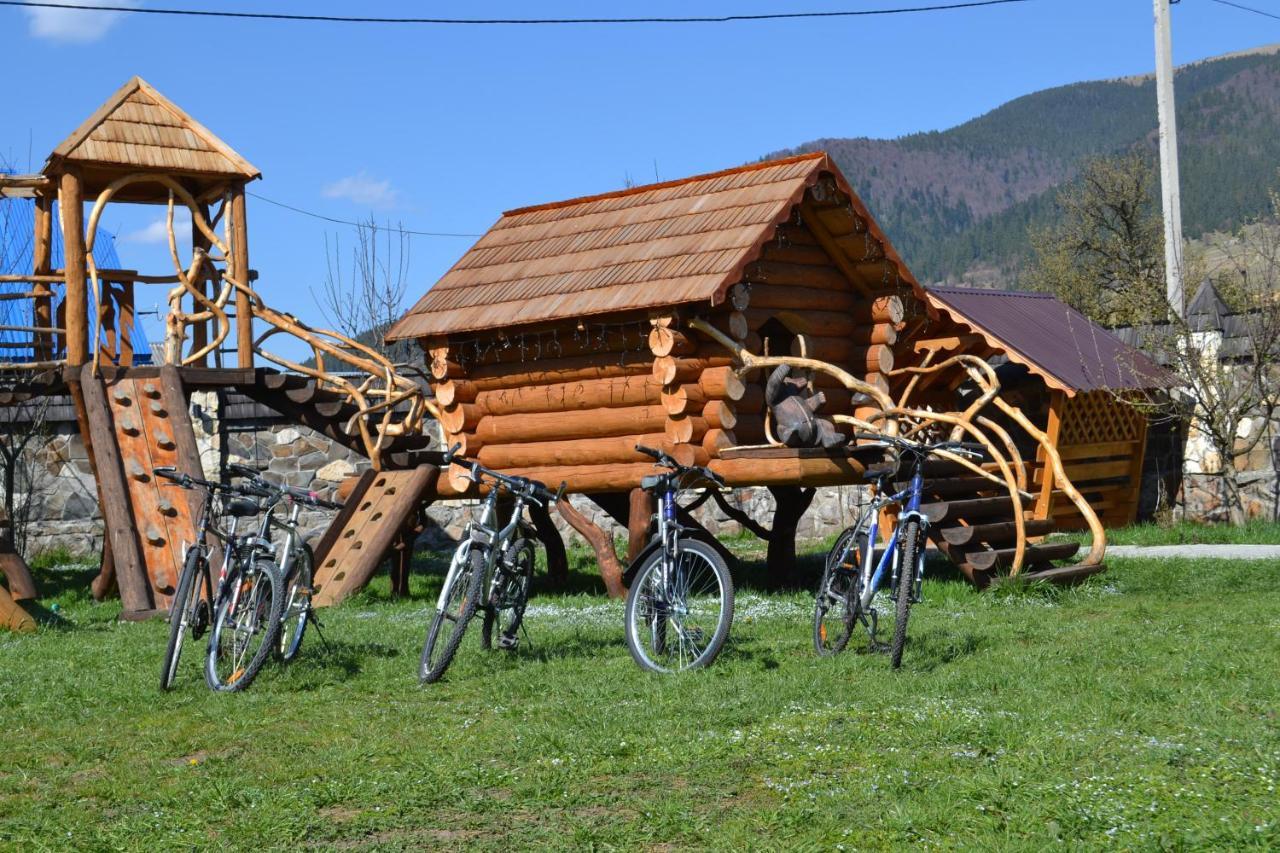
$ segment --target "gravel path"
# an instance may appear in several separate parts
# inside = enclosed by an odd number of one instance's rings
[[[1107,546],[1106,557],[1146,558],[1186,558],[1197,557],[1219,559],[1251,560],[1280,559],[1280,545],[1214,544],[1186,544],[1182,545],[1150,546]]]

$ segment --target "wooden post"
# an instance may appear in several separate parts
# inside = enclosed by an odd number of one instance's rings
[[[87,274],[84,226],[82,185],[78,170],[70,169],[61,175],[59,202],[61,212],[64,255],[66,321],[66,356],[69,367],[77,367],[89,361],[88,323]]]
[[[816,489],[796,486],[770,486],[768,490],[775,500],[775,511],[767,551],[767,567],[775,581],[786,582],[794,579],[796,565],[795,542],[798,523],[813,500]]]
[[[12,524],[0,509],[0,570],[7,580],[9,591],[13,599],[17,601],[34,599],[38,597],[37,589],[29,568],[22,556],[15,551]]]
[[[586,539],[594,551],[608,595],[613,598],[623,598],[626,591],[622,583],[623,570],[615,552],[612,540],[607,533],[588,519],[566,499],[557,502],[557,510],[568,523]]]
[[[546,553],[548,583],[553,588],[563,588],[568,582],[568,560],[563,538],[551,519],[549,511],[544,505],[530,505],[530,515]]]
[[[230,259],[231,275],[245,286],[249,286],[249,256],[248,252],[245,192],[244,185],[239,183],[232,191],[231,218],[232,255]],[[242,368],[252,368],[254,364],[253,345],[252,311],[248,294],[242,290],[236,290],[236,331],[237,365]]]
[[[104,601],[117,587],[113,552],[110,545],[110,536],[104,532],[100,572],[91,583],[91,593],[95,601]]]
[[[409,583],[413,554],[413,545],[416,539],[416,535],[411,521],[400,533],[393,548],[394,552],[390,567],[391,596],[396,598],[408,596],[410,592]]]
[[[631,490],[629,499],[628,534],[628,549],[627,558],[628,564],[633,562],[648,543],[650,526],[653,517],[655,501],[651,493],[639,487]]]
[[[1044,473],[1040,494],[1036,502],[1033,517],[1037,519],[1045,519],[1051,517],[1055,482],[1053,467],[1048,464],[1046,453],[1042,447],[1037,448],[1037,460],[1040,464]],[[1065,393],[1059,389],[1051,392],[1047,422],[1045,432],[1050,442],[1056,450],[1066,403]]]
[[[207,320],[194,325],[192,329],[192,352],[198,352],[206,346],[209,340],[209,330],[212,320]],[[202,250],[207,253],[212,245],[209,240],[198,228],[192,227],[192,244],[193,250]],[[204,278],[207,268],[203,266],[199,272],[201,277],[195,284],[199,290],[207,295],[209,291],[209,283]],[[207,223],[210,219],[208,205],[200,204],[198,212]],[[203,367],[207,365],[208,358],[207,353],[190,366]],[[200,305],[193,305],[193,311],[201,310]]]
[[[36,196],[35,211],[33,257],[33,271],[35,275],[47,275],[51,272],[52,216],[53,196],[43,193]],[[33,326],[47,328],[53,326],[52,290],[47,282],[35,282],[31,290],[38,295],[33,299]],[[51,333],[36,333],[35,338],[34,356],[36,361],[51,360],[55,349],[55,336]]]

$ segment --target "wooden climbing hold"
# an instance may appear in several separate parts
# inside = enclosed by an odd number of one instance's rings
[[[130,415],[126,415],[120,422],[121,431],[130,436],[137,436],[140,431],[136,420]]]
[[[149,544],[159,547],[165,543],[164,537],[160,530],[154,526],[148,526],[145,533],[146,538]]]
[[[131,402],[131,398],[125,387],[118,387],[113,390],[112,396],[118,405],[129,405]]]
[[[130,477],[140,482],[145,482],[148,478],[148,474],[145,468],[136,460],[130,460],[128,463],[128,472]]]
[[[150,408],[153,414],[163,417],[167,414],[163,403],[158,400],[150,402]]]
[[[146,382],[143,387],[143,392],[146,396],[157,400],[160,396],[160,391],[154,382]]]
[[[161,499],[157,506],[159,512],[163,515],[170,517],[176,516],[176,508],[170,500],[166,499]]]
[[[159,448],[168,451],[175,449],[175,444],[171,436],[162,429],[157,427],[153,431],[153,437],[156,444]]]

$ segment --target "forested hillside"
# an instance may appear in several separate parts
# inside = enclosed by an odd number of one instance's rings
[[[1068,85],[1023,96],[956,128],[886,140],[859,138],[818,139],[772,156],[826,149],[835,159],[918,276],[927,281],[964,279],[987,286],[1011,286],[1029,246],[1027,229],[1053,221],[1055,188],[1074,179],[1086,158],[1140,148],[1155,153],[1157,126],[1154,78],[1146,77]],[[1280,51],[1270,48],[1184,66],[1176,74],[1184,224],[1188,237],[1231,227],[1265,210],[1280,167]]]

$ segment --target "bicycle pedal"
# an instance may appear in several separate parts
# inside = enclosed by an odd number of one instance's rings
[[[502,650],[513,651],[518,648],[519,640],[518,636],[509,636],[504,634],[498,640],[497,647]]]

